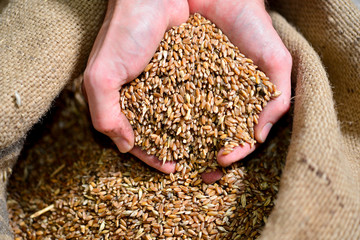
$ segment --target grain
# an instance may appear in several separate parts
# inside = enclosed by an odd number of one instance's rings
[[[19,94],[16,90],[14,94],[16,106],[19,108],[20,106],[21,108],[22,103],[20,94]]]
[[[120,101],[122,110],[135,130],[135,144],[140,147],[149,154],[157,156],[160,161],[166,161],[181,160],[193,155],[205,160],[204,165],[215,159],[220,148],[224,147],[223,155],[231,153],[235,147],[249,143],[252,147],[256,142],[254,138],[254,126],[257,122],[258,116],[271,98],[281,94],[262,72],[254,65],[252,61],[244,56],[215,25],[198,14],[194,14],[186,23],[167,31],[153,58],[139,77],[122,88],[120,92]],[[139,94],[140,98],[130,98],[135,94]],[[198,158],[197,163],[202,162]]]
[[[56,102],[57,108],[38,126],[34,129],[9,181],[7,203],[10,215],[10,222],[16,239],[134,239],[142,228],[144,234],[138,239],[166,239],[166,235],[173,234],[173,239],[254,239],[258,237],[273,207],[279,185],[281,171],[283,167],[290,138],[291,124],[291,112],[273,128],[276,136],[270,134],[269,141],[265,143],[248,159],[223,169],[224,177],[215,184],[204,184],[201,179],[199,169],[185,159],[182,164],[177,164],[175,173],[171,175],[162,174],[150,168],[137,159],[127,154],[120,154],[110,140],[89,129],[92,121],[86,117],[86,111],[71,91],[66,90]],[[29,216],[53,204],[54,208],[33,219]],[[246,204],[244,208],[241,199],[242,194],[246,194]],[[55,175],[51,174],[61,167],[63,169]],[[98,232],[103,222],[104,229]],[[220,214],[211,217],[216,211]],[[192,235],[190,230],[194,231],[197,235]]]
[[[7,205],[9,210],[9,219],[16,239],[183,239],[257,239],[273,208],[290,138],[291,122],[290,113],[274,127],[277,136],[270,134],[269,141],[263,144],[250,158],[222,169],[224,176],[215,184],[204,184],[201,178],[201,173],[207,171],[205,167],[218,167],[190,153],[189,158],[178,160],[175,173],[168,175],[159,173],[128,154],[120,154],[112,142],[95,131],[89,131],[91,124],[83,100],[79,94],[79,81],[75,81],[73,86],[69,86],[57,100],[51,114],[35,127],[28,138],[23,152],[9,180]],[[199,82],[189,82],[178,94],[183,98],[183,105],[204,101],[205,108],[209,93],[202,93],[198,87]],[[221,126],[242,119],[238,116],[224,116],[216,123]],[[219,131],[206,128],[198,131],[206,131],[209,136],[229,136],[230,132]],[[169,48],[157,56],[162,66],[171,54]],[[181,148],[181,142],[171,138],[168,145],[174,150]],[[174,117],[171,121],[179,120],[187,114],[175,111],[168,113]],[[200,118],[203,126],[214,126],[213,119]],[[29,217],[48,206],[53,206],[51,211],[47,211],[36,217]],[[160,142],[165,142],[169,138],[152,131]],[[187,126],[182,124],[179,135],[186,134]],[[213,84],[223,81],[218,76],[209,81]],[[163,90],[158,89],[158,93],[164,96],[167,90],[165,85]],[[183,49],[183,54],[193,51],[188,46]],[[191,99],[185,94],[193,88],[196,94],[189,94]],[[241,96],[233,96],[233,102],[240,101]],[[208,97],[215,104],[216,95]],[[208,42],[221,42],[219,37]],[[170,104],[169,100],[164,99],[163,105]],[[185,43],[177,42],[179,49]],[[234,52],[230,51],[225,54],[230,57]],[[140,91],[136,98],[140,100],[142,95]],[[233,80],[224,78],[229,84]],[[196,64],[195,56],[191,61]],[[205,138],[201,144],[207,144]],[[147,108],[146,112],[155,111]],[[133,93],[139,91],[133,88]],[[246,202],[242,199],[245,194]]]

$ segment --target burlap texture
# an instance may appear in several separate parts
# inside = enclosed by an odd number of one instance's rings
[[[296,85],[294,120],[292,139],[284,171],[282,177],[277,203],[262,234],[261,239],[360,239],[360,140],[359,79],[360,45],[359,12],[351,2],[343,0],[283,0],[275,1],[272,7],[279,13],[272,13],[273,24],[293,56],[293,79]],[[0,81],[0,152],[10,152],[11,147],[26,134],[31,127],[48,109],[52,101],[58,94],[66,83],[84,69],[86,59],[103,17],[106,3],[102,1],[62,1],[48,0],[20,1],[10,0],[0,12]],[[5,226],[0,228],[0,237],[9,235],[9,228]],[[15,92],[21,97],[21,106],[16,105]],[[6,222],[7,218],[0,219],[0,224]],[[16,153],[7,158],[15,159]],[[4,162],[4,155],[0,158],[0,162]]]
[[[6,204],[6,187],[8,176],[10,176],[13,167],[21,151],[24,144],[24,139],[20,139],[8,147],[0,150],[0,208],[0,239],[2,240],[13,239],[11,227],[9,226],[9,222]]]
[[[280,183],[280,189],[276,205],[262,234],[261,239],[360,239],[360,157],[360,137],[359,80],[360,47],[359,43],[360,31],[359,25],[360,17],[358,9],[347,1],[290,1],[278,3],[276,7],[283,15],[289,19],[304,36],[304,38],[277,13],[272,14],[273,23],[276,29],[293,56],[293,77],[296,81],[295,103],[292,138],[286,163]]]
[[[0,18],[0,113],[0,149],[6,148],[18,139],[23,137],[26,133],[48,109],[54,99],[69,80],[77,76],[84,69],[88,55],[102,21],[107,4],[103,0],[80,1],[52,0],[45,1],[41,0],[26,1],[22,0],[17,1],[12,0],[4,4]],[[16,104],[16,92],[21,101],[21,105]]]
[[[22,0],[9,0],[0,2],[0,123],[0,177],[12,167],[18,156],[22,145],[20,139],[24,138],[29,129],[47,112],[53,100],[59,93],[68,81],[79,75],[85,68],[88,55],[103,19],[106,8],[106,2],[101,0],[80,1],[54,0],[34,0],[30,1]],[[12,239],[11,232],[8,225],[8,220],[6,212],[5,188],[6,182],[0,180],[0,239]]]

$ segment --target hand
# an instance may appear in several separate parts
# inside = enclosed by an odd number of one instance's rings
[[[232,43],[238,47],[240,51],[253,60],[256,65],[266,74],[282,93],[280,96],[270,101],[260,114],[258,124],[254,127],[256,140],[260,143],[264,142],[273,124],[277,122],[283,114],[287,112],[290,106],[291,86],[291,76],[292,60],[291,56],[273,27],[271,19],[265,9],[264,0],[241,0],[237,1],[231,0],[216,0],[212,1],[204,0],[188,0],[190,10],[191,14],[197,12],[213,22],[227,35]],[[227,166],[245,157],[256,149],[255,147],[251,148],[249,144],[245,144],[244,146],[235,148],[233,152],[227,155],[222,155],[221,149],[217,157],[218,163],[222,166]],[[207,182],[213,182],[219,179],[222,174],[218,171],[203,175],[203,180]]]
[[[134,134],[131,126],[125,115],[121,112],[119,100],[119,91],[122,86],[135,78],[140,74],[151,59],[155,52],[166,30],[176,25],[179,25],[187,20],[189,15],[188,5],[186,0],[109,0],[108,7],[104,22],[99,32],[90,55],[84,75],[84,87],[88,100],[93,126],[99,131],[105,134],[111,138],[122,153],[129,152],[136,156],[149,165],[165,173],[169,173],[175,171],[175,163],[169,162],[164,164],[154,157],[142,152],[140,148],[134,146]]]

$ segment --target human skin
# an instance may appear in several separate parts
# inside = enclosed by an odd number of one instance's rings
[[[186,21],[191,13],[197,12],[214,22],[245,55],[253,60],[267,75],[282,93],[279,97],[269,102],[260,115],[258,123],[255,127],[255,138],[260,143],[264,142],[272,126],[290,107],[290,79],[292,62],[291,57],[272,25],[270,17],[266,11],[263,0],[187,0],[110,0],[104,22],[99,32],[90,55],[84,75],[84,85],[94,128],[110,137],[121,152],[130,152],[147,164],[165,173],[175,172],[175,162],[167,162],[163,164],[154,156],[148,155],[138,147],[134,147],[134,135],[131,125],[121,111],[119,101],[119,91],[123,85],[131,81],[139,75],[151,59],[164,35],[165,31]],[[255,150],[256,146],[252,148],[247,144],[236,148],[233,152],[224,156],[221,149],[216,159],[221,166],[227,166],[245,157]],[[209,183],[218,180],[222,175],[220,171],[217,171],[203,175],[203,180]]]
[[[136,156],[147,164],[165,173],[173,172],[175,168],[175,162],[168,162],[163,164],[153,156],[150,156],[141,151],[139,147],[134,147],[134,134],[131,126],[124,114],[121,111],[119,102],[120,98],[119,93],[121,86],[131,81],[140,74],[151,59],[155,52],[166,30],[174,26],[179,25],[187,20],[189,16],[188,4],[186,0],[110,0],[104,22],[99,32],[89,57],[87,67],[84,73],[84,88],[86,92],[88,102],[93,125],[95,129],[105,134],[111,138],[122,153],[129,152]]]
[[[213,22],[227,35],[231,42],[239,48],[241,52],[253,60],[256,65],[266,74],[282,93],[280,96],[270,101],[260,114],[258,124],[254,126],[255,136],[258,143],[264,142],[272,126],[289,110],[291,93],[291,79],[292,57],[273,27],[271,19],[266,10],[265,5],[263,0],[245,0],[241,1],[225,0],[215,0],[211,1],[205,0],[188,0],[190,13],[199,13]],[[252,149],[249,144],[234,149],[230,154],[223,155],[221,149],[216,159],[220,165],[226,167],[237,161],[241,160],[255,150],[258,145],[257,143]],[[223,175],[218,171],[203,176],[203,180],[207,182],[212,182],[217,180]]]

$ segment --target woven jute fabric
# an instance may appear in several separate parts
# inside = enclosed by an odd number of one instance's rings
[[[294,118],[291,142],[284,170],[281,179],[280,189],[275,207],[261,235],[261,239],[360,239],[360,95],[360,15],[359,11],[350,0],[275,0],[271,4],[273,24],[293,57],[293,66],[292,79],[296,86],[294,101]],[[84,70],[86,60],[104,15],[107,2],[99,1],[65,1],[48,0],[20,1],[10,0],[0,6],[0,146],[0,167],[6,171],[11,167],[22,146],[22,140],[33,124],[37,122],[48,109],[65,84]],[[5,208],[5,182],[0,183],[0,239],[11,238]]]
[[[283,174],[280,183],[280,190],[276,205],[262,234],[262,239],[360,239],[360,97],[360,12],[351,1],[338,0],[324,1],[276,1],[274,8],[280,13],[273,13],[272,17],[274,25],[293,57],[293,77],[296,82],[295,103],[292,138]],[[297,28],[289,26],[289,22]]]
[[[0,208],[0,239],[12,239],[12,231],[9,225],[9,221],[8,216],[6,204],[6,189],[7,179],[10,175],[13,167],[21,151],[24,144],[24,139],[20,139],[8,147],[0,150]]]
[[[48,109],[53,100],[68,81],[78,75],[84,68],[90,50],[102,21],[106,3],[100,0],[82,1],[50,0],[46,1],[40,0],[29,1],[21,0],[12,0],[2,6],[0,21],[0,112],[5,114],[0,114],[0,149],[7,147],[18,139],[23,137],[26,133]]]
[[[22,0],[5,0],[0,3],[0,135],[0,174],[12,167],[20,151],[21,141],[32,126],[47,112],[53,101],[69,80],[77,76],[84,70],[90,50],[103,20],[106,8],[106,1],[98,0],[92,0],[86,1],[74,0],[34,0],[30,1]],[[8,226],[8,220],[6,212],[5,188],[6,182],[0,179],[0,239],[12,238],[11,232]]]

